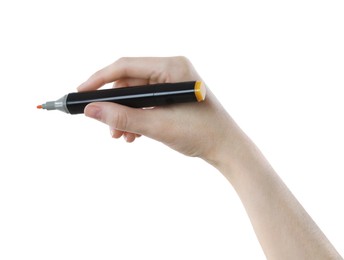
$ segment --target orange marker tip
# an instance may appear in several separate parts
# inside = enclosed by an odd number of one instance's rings
[[[42,109],[44,107],[42,105],[38,105],[37,108],[38,109]]]

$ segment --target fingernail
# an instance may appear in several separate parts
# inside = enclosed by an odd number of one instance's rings
[[[101,116],[101,109],[100,107],[96,105],[91,104],[87,106],[86,107],[84,113],[87,116],[95,119],[100,120]]]
[[[115,132],[115,130],[114,129],[110,129],[110,134],[112,138],[114,138]]]

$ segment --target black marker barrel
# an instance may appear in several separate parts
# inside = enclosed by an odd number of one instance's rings
[[[131,107],[136,108],[150,107],[166,105],[178,103],[203,101],[205,94],[205,88],[201,82],[195,81],[189,81],[191,82],[169,83],[157,84],[120,88],[108,89],[93,91],[72,93],[68,94],[66,101],[66,106],[70,114],[75,114],[82,113],[87,104],[94,102],[112,102]]]
[[[74,114],[83,113],[85,108],[89,103],[96,102],[112,102],[135,108],[139,108],[160,106],[188,102],[199,102],[205,100],[206,89],[203,83],[199,81],[187,81],[189,82],[168,83],[156,84],[121,88],[97,90],[84,92],[70,93],[55,101],[50,101],[36,107],[51,110],[59,110],[67,113]]]

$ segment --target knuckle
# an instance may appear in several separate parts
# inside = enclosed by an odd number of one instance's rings
[[[117,111],[113,113],[109,123],[109,125],[115,129],[124,131],[127,130],[128,122],[128,116],[125,110],[120,109],[120,110]]]
[[[194,80],[196,77],[195,72],[194,74],[193,66],[189,59],[187,57],[183,56],[175,56],[177,57],[173,57],[171,61],[171,67],[175,68],[176,72],[180,77],[181,79],[186,80]]]
[[[176,56],[175,58],[180,64],[188,66],[190,62],[188,58],[184,56]]]
[[[173,57],[172,60],[173,65],[178,64],[181,68],[185,69],[189,68],[191,63],[190,62],[188,58],[184,56],[175,56],[177,57]]]
[[[115,63],[122,64],[127,62],[128,58],[126,57],[122,57],[118,59],[115,61]]]
[[[122,57],[120,58],[113,63],[114,66],[118,68],[121,72],[122,77],[126,77],[130,76],[128,72],[128,65],[131,58],[129,57]]]
[[[163,68],[159,70],[152,70],[149,77],[149,84],[163,83],[167,83],[170,82],[170,75],[168,71],[165,71]]]
[[[97,71],[94,75],[95,80],[96,79],[98,85],[103,86],[105,83],[106,85],[106,80],[103,74],[104,74],[103,71],[99,70],[101,71]]]

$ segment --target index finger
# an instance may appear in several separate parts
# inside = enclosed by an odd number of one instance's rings
[[[166,81],[167,79],[162,79],[158,80],[163,73],[163,69],[164,58],[158,58],[151,57],[137,58],[131,57],[129,58],[121,58],[104,68],[100,70],[95,73],[86,81],[80,85],[77,89],[79,91],[83,91],[94,90],[99,88],[106,84],[123,78],[127,78],[146,79],[150,82],[153,78],[155,82],[156,81]]]

